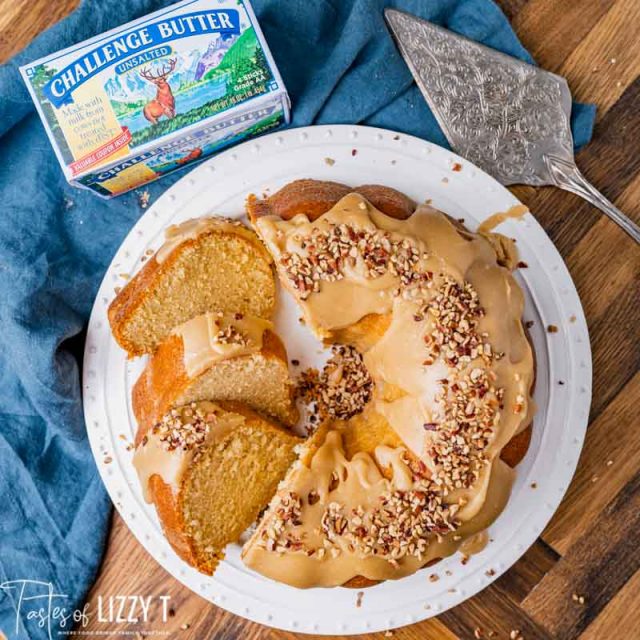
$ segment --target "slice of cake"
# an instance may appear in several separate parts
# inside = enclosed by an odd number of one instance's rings
[[[212,574],[227,544],[236,541],[244,530],[252,524],[274,494],[280,481],[295,458],[294,447],[301,442],[296,436],[240,404],[203,401],[186,405],[169,411],[159,422],[150,428],[140,428],[134,462],[147,502],[154,503],[166,536],[173,548],[184,560],[204,573]]]
[[[132,398],[134,414],[143,432],[155,424],[173,407],[201,400],[238,401],[289,426],[297,423],[298,413],[293,402],[293,388],[289,376],[286,349],[274,331],[271,322],[255,316],[238,312],[210,312],[191,319],[174,329],[151,357],[133,389]]]
[[[275,283],[272,271],[272,260],[255,233],[239,222],[219,217],[210,217],[191,220],[168,229],[166,233],[166,242],[114,299],[109,308],[108,315],[114,337],[130,357],[153,352],[158,344],[177,325],[199,314],[215,309],[249,313],[266,319],[272,316],[275,303]]]
[[[328,426],[320,429],[302,449],[301,455],[286,475],[257,528],[242,550],[242,558],[247,566],[270,578],[299,588],[352,585],[355,577],[361,586],[380,580],[397,579],[411,574],[430,562],[443,558],[468,545],[481,545],[485,537],[480,534],[505,506],[514,474],[501,460],[483,469],[477,487],[462,492],[454,500],[442,495],[439,486],[419,460],[403,447],[378,445],[372,453],[358,452],[349,457],[345,447],[344,428]]]

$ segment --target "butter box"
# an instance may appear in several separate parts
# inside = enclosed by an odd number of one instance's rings
[[[103,197],[113,197],[208,156],[223,148],[289,123],[289,98],[249,2],[245,0],[184,0],[169,7],[24,66],[20,69],[68,181],[71,185],[89,189]]]

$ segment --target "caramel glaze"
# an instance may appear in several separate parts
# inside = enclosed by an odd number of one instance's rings
[[[299,587],[341,585],[357,575],[373,580],[397,579],[458,550],[468,554],[480,550],[487,536],[482,534],[505,506],[515,473],[499,459],[501,449],[531,421],[535,409],[530,393],[534,375],[533,355],[522,325],[523,295],[500,253],[499,247],[514,248],[497,236],[470,233],[433,208],[421,205],[408,220],[392,219],[376,209],[355,192],[342,198],[332,209],[311,223],[303,214],[286,221],[271,215],[256,220],[256,228],[274,257],[283,282],[298,299],[308,325],[321,338],[331,338],[333,332],[373,314],[392,315],[387,331],[363,356],[375,384],[374,409],[383,415],[405,445],[397,447],[378,446],[372,455],[360,451],[347,460],[339,427],[320,431],[286,477],[259,527],[243,549],[244,563],[268,577]],[[411,264],[406,272],[424,274],[417,284],[392,268],[372,276],[357,251],[342,267],[339,278],[322,278],[309,292],[287,268],[293,252],[306,257],[314,234],[329,232],[340,224],[359,231],[380,232],[397,247],[411,245]],[[448,313],[438,300],[451,298],[470,301],[476,310],[459,324],[480,346],[455,358],[457,331],[445,335],[444,344],[437,348]],[[412,518],[424,511],[426,519],[403,529],[405,541],[399,548],[393,539],[398,533],[393,522],[404,522],[399,498],[421,506],[407,511]],[[477,411],[484,421],[478,434],[465,413]],[[381,504],[400,509],[378,522]],[[477,383],[481,388],[466,410],[466,395]],[[382,530],[395,547],[375,540]]]
[[[155,259],[159,264],[163,263],[173,250],[186,241],[194,239],[203,233],[218,231],[226,233],[233,233],[251,242],[260,252],[271,260],[255,233],[244,225],[241,221],[219,216],[211,216],[191,219],[179,224],[169,226],[165,231],[165,241],[155,255]]]
[[[159,475],[165,484],[169,485],[176,497],[179,491],[184,473],[191,463],[195,454],[200,448],[225,440],[229,434],[244,422],[244,417],[236,413],[224,411],[215,403],[208,401],[202,401],[190,406],[182,406],[171,411],[176,423],[183,425],[193,424],[199,417],[206,430],[201,440],[197,444],[187,443],[177,446],[170,445],[163,437],[163,431],[155,427],[147,434],[134,453],[133,462],[142,488],[145,501],[151,504],[152,498],[149,489],[149,481],[152,475]]]
[[[492,232],[495,227],[508,219],[520,219],[530,210],[524,205],[520,204],[510,207],[507,211],[494,213],[481,223],[478,228],[478,233],[485,234]]]
[[[271,322],[252,315],[226,312],[209,312],[189,320],[173,330],[173,333],[181,337],[183,341],[183,361],[186,372],[191,378],[195,377],[219,361],[259,352],[262,348],[264,331],[274,328]]]

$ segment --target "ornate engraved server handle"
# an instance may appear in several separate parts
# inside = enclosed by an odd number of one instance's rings
[[[598,208],[630,235],[636,242],[640,244],[640,227],[633,222],[586,180],[573,162],[569,160],[550,155],[545,155],[545,160],[556,186],[576,194],[580,196]]]

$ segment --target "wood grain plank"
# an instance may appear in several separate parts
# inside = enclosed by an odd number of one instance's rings
[[[447,626],[465,640],[473,638],[475,630],[479,628],[482,632],[483,637],[508,638],[516,630],[525,640],[552,640],[552,636],[544,628],[541,621],[533,619],[520,607],[509,598],[505,598],[501,592],[492,585],[485,589],[475,596],[452,609],[443,613],[439,617]],[[496,634],[491,637],[490,633]]]
[[[614,4],[614,0],[593,0],[589,2],[570,2],[554,0],[531,0],[514,16],[513,25],[520,39],[530,52],[539,65],[551,71],[558,72],[563,62],[588,34]]]
[[[594,381],[591,415],[593,421],[640,368],[640,329],[634,319],[640,315],[640,248],[628,239],[605,218],[601,218],[590,230],[567,257],[567,264],[578,289],[589,326],[593,352]],[[631,201],[631,195],[640,196],[640,181],[637,177],[621,196],[621,201]]]
[[[60,20],[73,10],[79,4],[79,0],[57,0],[53,2],[49,0],[6,0],[1,4],[0,17],[0,62],[6,61],[21,49],[37,35]]]
[[[637,543],[637,532],[640,527],[640,473],[638,473],[618,494],[599,515],[585,534],[577,540],[559,562],[546,575],[523,602],[522,608],[536,622],[547,630],[552,636],[565,640],[573,640],[581,633],[640,567],[640,547]],[[573,595],[584,597],[584,603],[575,601]]]
[[[548,571],[550,571],[560,558],[559,554],[542,539],[538,539],[514,565],[492,585],[507,598],[518,604],[523,601],[531,591],[540,581]]]
[[[501,9],[505,14],[510,21],[512,20],[523,11],[523,9],[528,2],[532,2],[532,0],[497,0],[496,2]]]
[[[640,635],[638,628],[638,595],[640,591],[640,572],[637,572],[607,605],[594,621],[588,626],[585,632],[580,635],[580,640],[623,639],[632,640]]]
[[[575,100],[595,102],[599,105],[598,118],[602,118],[612,105],[616,103],[626,88],[634,81],[638,74],[637,62],[640,55],[640,40],[637,35],[640,22],[640,3],[636,0],[618,0],[602,18],[577,45],[561,66],[559,70],[560,74],[566,77]]]
[[[617,297],[611,300],[607,313],[590,322],[590,334],[594,342],[593,365],[598,377],[594,380],[591,414],[593,420],[612,401],[639,367],[640,357],[640,341],[637,321],[639,306],[639,282],[635,279]]]
[[[608,220],[603,217],[597,221],[579,244],[566,258],[566,263],[570,270],[574,281],[581,295],[581,302],[586,315],[592,323],[597,319],[609,314],[610,301],[622,295],[640,272],[640,252],[633,242],[617,242],[619,234],[611,225]],[[616,251],[608,251],[607,247],[616,246]]]
[[[585,444],[576,473],[565,499],[542,535],[544,541],[560,554],[567,554],[579,538],[588,532],[610,499],[623,489],[628,482],[640,471],[640,432],[637,428],[638,420],[637,399],[640,393],[640,373],[637,373],[625,388],[589,427]]]

